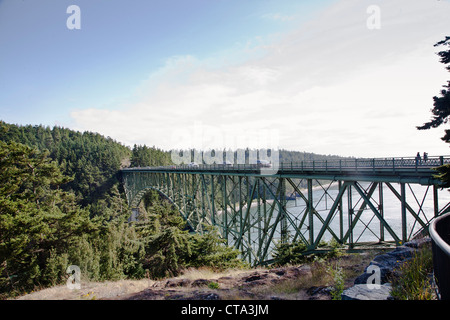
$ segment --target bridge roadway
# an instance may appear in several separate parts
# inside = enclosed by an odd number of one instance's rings
[[[156,190],[173,204],[185,219],[191,231],[201,233],[206,231],[205,225],[215,226],[226,243],[240,250],[242,257],[254,265],[266,263],[273,258],[272,253],[278,244],[299,241],[305,244],[308,252],[322,250],[322,241],[333,239],[350,249],[366,246],[399,245],[426,229],[434,218],[450,211],[450,201],[447,195],[437,196],[441,181],[433,176],[437,173],[433,168],[450,163],[450,156],[439,156],[418,160],[414,158],[336,159],[302,161],[298,163],[288,162],[272,163],[270,167],[254,164],[199,164],[125,168],[121,170],[122,180],[130,208],[137,208],[144,194],[150,189]],[[294,199],[295,207],[289,199]]]
[[[426,161],[413,158],[365,158],[321,160],[309,160],[298,162],[284,162],[267,165],[249,164],[188,164],[153,167],[142,167],[126,168],[122,171],[145,172],[165,172],[194,173],[216,175],[224,175],[255,176],[262,175],[281,177],[295,177],[309,179],[315,179],[339,181],[358,181],[404,183],[415,183],[423,185],[439,185],[440,181],[433,176],[437,173],[432,169],[445,164],[450,164],[450,156],[437,156],[429,157]]]

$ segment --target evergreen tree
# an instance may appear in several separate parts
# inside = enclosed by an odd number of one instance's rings
[[[131,161],[131,167],[145,167],[150,166],[150,167],[170,165],[172,163],[169,152],[165,152],[157,148],[153,147],[148,147],[145,145],[141,146],[140,144],[139,146],[135,144],[132,150]]]
[[[183,270],[190,267],[207,267],[217,270],[224,270],[228,268],[240,268],[247,266],[239,257],[240,253],[238,250],[225,246],[224,242],[214,228],[210,227],[208,232],[202,235],[196,234],[189,234],[186,228],[186,222],[171,204],[165,200],[161,200],[156,191],[149,191],[144,198],[145,209],[144,214],[140,216],[141,232],[141,239],[145,248],[145,257],[143,264],[153,278],[160,278],[170,276],[176,276]]]
[[[448,84],[443,86],[445,89],[441,90],[441,96],[437,97],[438,96],[433,97],[434,102],[434,106],[431,111],[433,115],[432,119],[428,122],[421,126],[417,127],[419,130],[423,130],[438,127],[448,121],[450,114],[450,80]],[[450,70],[450,36],[447,36],[445,39],[435,44],[435,47],[440,46],[444,46],[449,49],[438,52],[438,54],[441,58],[440,62],[444,64],[449,64],[446,68],[449,72]],[[450,143],[450,130],[446,128],[445,134],[441,139],[447,143]]]
[[[447,82],[449,84],[442,86],[447,89],[442,89],[440,97],[434,96],[433,98],[434,102],[432,112],[433,116],[430,121],[421,126],[416,129],[423,130],[440,127],[443,124],[448,122],[450,115],[450,81]],[[447,36],[445,39],[435,44],[435,47],[440,46],[444,46],[448,48],[447,50],[443,50],[437,53],[441,58],[440,62],[449,65],[445,68],[450,72],[450,36]],[[437,172],[436,177],[442,180],[443,184],[442,187],[450,188],[450,165],[447,164],[436,168]],[[441,138],[445,143],[450,143],[450,130],[446,128],[445,135]]]
[[[76,203],[73,193],[65,192],[60,189],[61,185],[69,181],[60,171],[55,162],[48,158],[48,154],[15,142],[7,143],[0,141],[0,290],[23,288],[28,288],[46,281],[43,277],[43,271],[50,256],[56,252],[63,252],[72,245],[76,238],[84,233],[93,231],[96,227],[89,218],[88,212],[79,208]]]

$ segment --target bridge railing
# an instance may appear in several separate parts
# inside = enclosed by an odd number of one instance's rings
[[[434,273],[438,288],[441,300],[450,300],[450,212],[433,220],[429,227],[429,233],[432,240],[433,264]]]
[[[138,169],[143,169],[155,171],[178,170],[187,170],[194,171],[198,170],[231,171],[238,171],[255,170],[266,167],[275,167],[280,170],[285,171],[314,171],[337,171],[350,170],[354,171],[365,170],[373,170],[394,171],[404,169],[414,170],[427,169],[440,166],[446,164],[450,164],[450,156],[433,156],[426,159],[418,159],[413,157],[399,158],[363,158],[341,159],[311,160],[307,160],[299,162],[282,162],[273,164],[269,163],[251,164],[196,164],[196,163],[177,165],[154,167],[128,168],[123,170]]]
[[[450,157],[439,156],[437,157],[430,157],[426,159],[406,158],[366,158],[319,160],[308,160],[297,163],[288,163],[284,162],[280,164],[280,168],[288,170],[290,169],[294,170],[313,169],[313,170],[348,169],[356,170],[363,169],[390,169],[413,168],[428,168],[437,167],[446,164],[450,164]]]

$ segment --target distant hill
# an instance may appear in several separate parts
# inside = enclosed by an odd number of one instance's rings
[[[117,182],[116,175],[123,161],[131,156],[131,150],[125,146],[108,137],[107,138],[99,134],[88,132],[80,132],[58,127],[30,126],[32,125],[20,126],[0,122],[0,140],[6,142],[18,142],[42,151],[48,150],[50,158],[57,162],[63,174],[75,178],[63,188],[72,190],[80,199],[81,205],[86,205],[103,196]]]
[[[282,149],[279,151],[280,155],[280,162],[286,163],[293,162],[293,163],[297,162],[313,160],[328,160],[339,159],[343,159],[346,158],[341,156],[335,155],[324,155],[307,152],[294,151],[284,150],[286,149]]]
[[[9,142],[17,142],[42,151],[48,150],[50,158],[57,162],[63,174],[75,178],[63,188],[74,191],[83,206],[90,204],[110,193],[113,186],[118,184],[117,174],[120,169],[126,166],[163,165],[170,163],[170,154],[154,147],[136,146],[132,149],[109,137],[105,137],[97,133],[76,131],[56,126],[52,128],[40,125],[18,125],[10,124],[0,121],[0,141]]]

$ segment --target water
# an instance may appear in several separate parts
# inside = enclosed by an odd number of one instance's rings
[[[382,213],[384,219],[398,238],[402,239],[402,226],[401,201],[397,197],[394,192],[384,185],[382,189],[382,201],[380,201],[378,186],[372,194],[371,201],[377,210]],[[417,185],[406,185],[406,199],[409,206],[424,223],[427,223],[434,215],[433,188]],[[353,240],[356,242],[370,242],[377,241],[381,235],[380,230],[381,226],[379,218],[375,214],[367,204],[353,230]],[[325,191],[321,188],[313,191],[314,207],[322,218],[326,219],[332,205],[338,194],[338,189],[336,183]],[[346,192],[343,197],[342,202],[342,217],[344,233],[348,230],[350,224],[348,212],[349,212],[348,194]],[[306,204],[302,201],[289,201],[287,211],[294,216],[299,216],[306,211]],[[420,230],[421,226],[416,220],[412,213],[407,210],[406,215],[408,238],[416,232]],[[353,187],[351,199],[354,212],[353,219],[364,202],[364,200]],[[340,235],[339,211],[337,209],[329,227],[338,235]],[[450,201],[450,193],[444,190],[438,193],[439,203],[444,205]],[[314,234],[317,234],[323,225],[319,218],[314,217]],[[384,227],[384,239],[388,241],[394,240],[394,238]],[[366,183],[360,185],[362,189],[368,191],[372,184]],[[330,240],[332,236],[328,230],[324,235],[324,240]],[[392,184],[392,187],[400,194],[400,184]],[[379,209],[382,203],[382,210]]]
[[[381,225],[380,220],[370,207],[366,205],[354,227],[352,232],[345,241],[360,244],[368,242],[394,241],[395,236],[401,241],[403,237],[401,201],[387,185],[383,183],[382,192],[382,200],[380,200],[380,189],[377,185],[370,199],[376,210],[381,213],[383,218],[391,229],[394,235]],[[423,186],[415,184],[406,184],[406,201],[412,211],[426,224],[434,217],[434,206],[433,187]],[[287,202],[286,210],[290,218],[287,223],[287,228],[289,236],[289,242],[293,240],[298,229],[306,241],[310,242],[309,215],[305,215],[308,206],[300,196]],[[339,192],[337,183],[332,183],[313,188],[313,205],[322,220],[326,219]],[[349,219],[349,205],[348,190],[346,190],[342,199],[342,217],[339,210],[335,211],[329,226],[330,231],[326,230],[321,239],[328,242],[333,238],[331,231],[339,238],[346,234],[351,223]],[[259,242],[259,237],[263,236],[268,244],[270,230],[265,233],[257,227],[264,224],[258,222],[258,208],[255,204],[250,211],[250,220],[253,224],[249,238],[247,234],[242,240],[245,246],[251,246],[254,253],[258,252]],[[411,238],[423,227],[407,208],[406,213],[406,233],[407,240]],[[351,218],[355,219],[358,212],[364,203],[363,199],[354,187],[352,187],[351,200],[351,206],[355,212]],[[450,200],[450,191],[437,189],[438,209],[441,210]],[[270,243],[269,256],[275,245],[281,238],[281,228],[279,222]],[[313,221],[314,232],[313,236],[314,242],[322,228],[323,223],[319,217],[314,216]],[[372,185],[371,183],[359,183],[360,188],[367,193]],[[272,219],[267,223],[271,224],[275,223],[278,212],[278,206],[276,204]],[[392,183],[393,189],[400,195],[400,184]],[[231,244],[235,238],[231,234],[229,238]],[[308,198],[306,190],[303,194]]]

